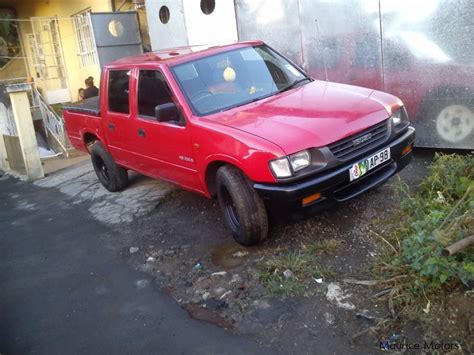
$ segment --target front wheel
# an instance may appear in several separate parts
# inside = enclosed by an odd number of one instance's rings
[[[264,203],[252,187],[244,174],[236,168],[231,166],[224,166],[218,169],[216,179],[218,200],[227,226],[231,231],[235,240],[240,244],[248,246],[256,244],[264,240],[268,234],[268,218]]]

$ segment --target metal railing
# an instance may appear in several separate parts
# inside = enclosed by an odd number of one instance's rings
[[[51,135],[58,144],[61,149],[67,157],[68,155],[68,151],[71,147],[70,143],[67,137],[64,124],[62,117],[58,115],[55,111],[46,101],[38,91],[39,90],[34,89],[34,99],[39,105],[41,112],[45,129],[47,135]]]

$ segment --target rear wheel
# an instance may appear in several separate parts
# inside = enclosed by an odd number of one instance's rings
[[[108,191],[115,192],[124,189],[128,184],[128,177],[127,170],[117,165],[112,157],[105,149],[101,142],[95,142],[90,149],[92,164],[100,182]]]
[[[222,166],[217,172],[216,181],[218,198],[226,225],[231,231],[235,240],[240,244],[248,246],[256,244],[264,240],[268,234],[268,221],[267,212],[262,200],[255,191],[246,177],[241,171],[234,167],[230,166]]]

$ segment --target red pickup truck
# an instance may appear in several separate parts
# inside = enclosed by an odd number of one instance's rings
[[[268,233],[268,213],[288,215],[292,211],[314,211],[324,209],[335,203],[348,200],[383,183],[410,162],[415,135],[402,102],[392,95],[364,88],[316,80],[310,77],[299,67],[261,41],[249,41],[229,45],[209,47],[181,47],[122,59],[105,66],[101,76],[100,96],[65,107],[63,113],[69,137],[74,146],[90,153],[93,165],[100,181],[108,191],[118,191],[126,187],[128,169],[156,178],[163,179],[210,198],[217,197],[227,225],[238,243],[252,245],[265,239]]]

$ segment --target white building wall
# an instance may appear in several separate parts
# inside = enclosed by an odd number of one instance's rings
[[[162,49],[188,45],[188,41],[185,20],[183,4],[181,0],[146,0],[146,11],[151,44],[153,50],[157,50]],[[160,20],[159,13],[162,6],[168,7],[170,15],[169,20],[165,25]]]
[[[210,15],[204,14],[201,10],[201,0],[183,0],[188,38],[189,45],[208,44],[223,44],[239,40],[238,39],[235,13],[234,0],[215,0],[215,9]]]
[[[146,0],[146,10],[152,49],[157,50],[161,49],[187,45],[212,44],[217,44],[233,42],[238,40],[236,20],[234,4],[234,0],[215,0],[215,7],[211,14],[205,14],[201,9],[201,0]],[[170,15],[168,23],[161,23],[159,14],[162,6],[167,6]]]

